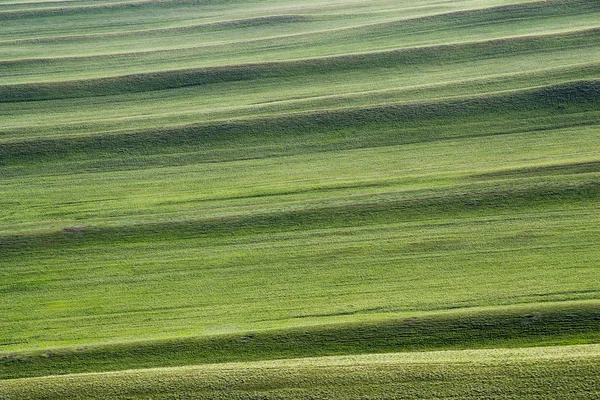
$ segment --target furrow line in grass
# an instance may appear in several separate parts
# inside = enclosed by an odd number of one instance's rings
[[[561,180],[522,182],[519,186],[497,185],[487,186],[465,185],[450,189],[406,193],[398,198],[385,199],[369,196],[351,201],[330,202],[283,211],[279,210],[262,210],[252,214],[240,213],[225,216],[160,222],[130,223],[124,226],[64,226],[58,230],[18,233],[0,235],[0,252],[4,257],[19,256],[23,250],[58,246],[78,246],[84,243],[162,241],[166,237],[183,239],[205,237],[227,237],[231,235],[252,235],[257,233],[295,231],[328,227],[347,227],[378,223],[391,220],[398,221],[430,220],[445,215],[481,215],[509,210],[514,213],[518,210],[552,208],[562,204],[596,204],[600,195],[600,184],[596,174],[583,174],[578,178],[569,175]]]
[[[0,20],[20,19],[45,17],[59,15],[74,15],[82,13],[88,14],[94,11],[116,11],[124,9],[137,8],[144,8],[159,7],[170,8],[176,5],[191,4],[203,5],[214,3],[220,1],[208,0],[187,0],[183,1],[179,0],[172,0],[168,2],[161,0],[129,0],[127,1],[120,1],[113,3],[105,3],[90,5],[63,7],[57,7],[36,9],[0,11]],[[560,2],[560,0],[552,0],[555,2]],[[542,0],[538,3],[544,3]]]
[[[470,176],[469,179],[474,179],[476,180],[483,179],[514,178],[528,176],[554,175],[586,173],[591,172],[600,172],[600,161],[589,161],[588,162],[561,164],[544,165],[532,167],[504,169]]]
[[[566,2],[562,0],[551,1],[540,1],[455,11],[409,18],[400,18],[396,20],[357,25],[347,27],[322,30],[293,35],[299,37],[313,36],[335,31],[340,32],[346,32],[352,35],[355,30],[365,34],[386,31],[410,34],[422,33],[431,30],[453,29],[497,23],[504,23],[513,19],[559,17],[582,14],[598,11],[597,2],[587,1]],[[105,40],[110,38],[139,36],[207,31],[225,28],[235,28],[279,23],[302,22],[325,20],[325,16],[305,14],[280,14],[275,15],[242,19],[235,19],[173,27],[117,32],[32,38],[0,41],[0,45],[14,43],[46,43],[64,41],[100,39]]]
[[[96,4],[76,5],[65,7],[50,7],[46,8],[0,11],[0,21],[5,21],[17,19],[25,19],[45,17],[85,14],[87,15],[99,11],[117,11],[134,9],[139,10],[146,8],[172,8],[175,6],[185,4],[209,4],[215,0],[173,0],[169,1],[157,0],[128,0],[126,1],[121,1]]]
[[[35,0],[23,0],[21,1],[6,1],[0,2],[0,8],[31,7],[43,7],[45,6],[50,7],[57,8],[61,6],[74,6],[74,0],[41,0],[43,1]],[[122,0],[102,0],[102,2],[107,4],[114,3],[119,3],[124,1]],[[88,1],[78,1],[78,4],[85,3],[89,3],[94,4],[94,0]]]
[[[425,51],[441,51],[447,49],[459,51],[468,46],[480,46],[504,44],[508,41],[520,42],[537,41],[573,37],[573,39],[588,37],[595,40],[600,31],[600,27],[586,27],[532,35],[501,36],[479,41],[465,41],[435,45],[415,46],[408,46],[386,51],[379,51],[368,53],[356,53],[322,57],[309,58],[287,61],[276,61],[275,65],[297,62],[323,62],[368,56],[379,57],[388,55],[392,56],[400,52],[405,56],[404,52]],[[0,61],[0,67],[9,68],[18,68],[37,64],[51,67],[62,62],[81,62],[115,58],[121,58],[125,59],[153,55],[176,56],[180,52],[201,51],[213,48],[218,48],[228,45],[241,45],[246,46],[256,43],[275,40],[278,38],[262,38],[223,43],[188,46],[179,46],[175,48],[104,53],[82,56],[63,56],[24,58]],[[248,63],[243,66],[252,66],[268,64],[264,63],[255,64]],[[288,38],[295,36],[302,36],[303,34],[282,36]],[[294,16],[283,16],[287,19],[298,18]],[[222,67],[234,67],[237,65],[225,65]],[[324,31],[317,34],[328,32]],[[189,70],[198,70],[194,68]]]
[[[153,169],[159,167],[178,167],[187,165],[223,163],[285,157],[292,155],[316,153],[333,153],[345,150],[404,145],[428,142],[450,141],[473,138],[488,138],[493,136],[531,134],[547,131],[562,131],[568,128],[581,128],[592,129],[598,126],[599,113],[582,114],[564,115],[546,121],[542,118],[528,120],[524,118],[514,123],[519,126],[491,124],[471,124],[467,127],[468,132],[449,132],[443,136],[439,135],[440,129],[435,127],[420,129],[401,129],[394,137],[392,127],[373,126],[363,130],[361,135],[354,135],[355,131],[342,130],[329,132],[342,135],[333,140],[317,136],[318,132],[311,132],[312,136],[300,137],[294,136],[289,140],[273,146],[251,140],[245,143],[252,148],[252,153],[243,147],[233,148],[224,141],[212,146],[210,141],[206,141],[207,148],[185,145],[160,148],[156,147],[152,153],[136,147],[111,152],[109,148],[95,153],[93,148],[82,148],[77,151],[65,149],[61,152],[37,152],[35,157],[24,156],[21,152],[14,157],[0,158],[0,177],[7,179],[31,175],[42,176],[84,174],[100,171],[108,172]],[[445,126],[450,130],[461,129],[457,124]],[[344,138],[349,139],[351,134],[351,142],[343,142]],[[543,126],[531,126],[542,122]],[[567,120],[558,122],[562,118]]]
[[[544,129],[544,125],[552,122],[546,129],[554,129],[566,121],[571,126],[588,125],[598,123],[594,117],[600,98],[600,81],[589,81],[573,82],[531,89],[440,101],[348,109],[330,110],[270,117],[195,125],[173,129],[154,130],[142,132],[56,138],[0,141],[0,163],[6,165],[71,155],[97,153],[106,156],[111,153],[116,155],[120,152],[142,155],[198,150],[200,145],[205,149],[212,144],[214,150],[235,142],[251,146],[272,144],[271,140],[285,140],[279,144],[285,144],[290,151],[311,145],[310,137],[321,142],[334,133],[351,129],[355,147],[362,147],[419,142],[471,136],[481,136]],[[459,130],[439,130],[440,125],[462,124],[468,116],[472,123],[479,121],[482,129],[470,133],[463,127]],[[365,137],[356,134],[368,128],[372,130],[372,135]],[[533,126],[522,125],[532,116],[537,121]],[[576,120],[569,122],[568,113],[580,114]],[[515,126],[507,124],[514,119]],[[581,118],[589,113],[589,119]],[[511,113],[519,112],[518,118]],[[544,117],[548,123],[543,124]]]
[[[282,77],[290,77],[308,74],[323,74],[348,70],[357,70],[379,68],[396,68],[426,64],[445,65],[492,58],[529,52],[540,53],[562,49],[596,47],[600,37],[600,28],[559,34],[541,35],[489,40],[488,41],[413,48],[390,51],[289,61],[233,65],[141,73],[137,74],[68,81],[28,83],[0,86],[0,102],[10,102],[102,96],[124,93],[169,89],[222,82],[232,82]],[[19,70],[21,64],[29,65],[32,61],[0,62],[3,67]]]
[[[379,398],[400,399],[546,399],[565,400],[598,398],[599,372],[597,366],[598,357],[564,357],[560,359],[546,359],[519,361],[514,356],[510,361],[480,362],[474,357],[472,362],[457,362],[448,357],[437,363],[368,363],[358,361],[359,365],[325,365],[299,366],[291,365],[231,366],[225,369],[178,369],[174,371],[151,371],[104,375],[78,375],[74,377],[39,378],[3,383],[9,400],[29,400],[124,399],[150,399],[163,400],[177,398],[217,400],[243,399],[280,400],[292,399],[337,400],[372,398],[375,392]]]
[[[79,0],[75,1],[71,0],[24,0],[22,1],[4,1],[0,2],[0,8],[30,7],[32,8],[41,7],[46,7],[54,9],[64,7],[78,7],[92,4],[93,5],[125,3],[130,0],[101,0],[97,1],[91,0]],[[19,11],[19,9],[15,9],[15,11]]]
[[[15,44],[42,43],[70,42],[96,40],[102,40],[104,41],[116,38],[134,38],[139,37],[154,36],[162,34],[181,34],[193,32],[202,32],[219,31],[225,28],[235,28],[250,27],[273,24],[281,24],[316,21],[317,17],[301,14],[279,14],[270,16],[226,20],[222,21],[162,28],[116,32],[89,34],[45,37],[7,40],[0,40],[0,46]],[[297,35],[283,35],[277,37],[288,37]],[[235,43],[246,43],[249,41],[241,41]],[[109,53],[105,55],[114,54],[115,53]]]
[[[538,303],[419,313],[415,313],[409,317],[393,317],[355,322],[347,322],[283,329],[242,332],[212,336],[199,336],[101,345],[91,344],[82,348],[52,348],[4,355],[0,360],[0,380],[50,375],[123,370],[135,368],[175,367],[191,365],[323,356],[461,349],[546,346],[561,344],[599,343],[600,309],[597,302],[588,300],[552,303]]]
[[[544,18],[551,16],[563,16],[572,13],[578,14],[598,10],[598,4],[592,0],[578,0],[574,1],[560,0],[543,0],[539,1],[530,1],[521,3],[454,11],[386,22],[371,25],[377,29],[400,24],[414,24],[415,33],[421,28],[423,33],[429,29],[438,30],[445,27],[446,23],[450,22],[462,28],[474,25],[485,25],[496,22],[505,22],[512,19]],[[360,26],[353,29],[360,29]]]
[[[543,83],[550,82],[566,84],[571,81],[600,77],[600,63],[584,63],[565,66],[494,75],[478,78],[455,80],[382,89],[353,91],[344,92],[340,89],[338,94],[293,96],[239,105],[230,104],[226,107],[207,110],[190,110],[189,102],[184,109],[178,107],[180,97],[171,92],[168,112],[164,112],[164,108],[154,112],[151,117],[134,115],[135,107],[128,113],[128,106],[134,101],[153,101],[161,92],[139,94],[123,103],[121,95],[98,98],[93,109],[78,109],[78,115],[82,116],[76,119],[70,118],[72,113],[61,113],[60,119],[51,117],[54,109],[64,110],[65,102],[71,102],[75,100],[56,100],[42,104],[37,102],[28,104],[28,113],[37,108],[42,108],[48,112],[48,116],[40,121],[36,121],[24,116],[21,123],[17,118],[24,112],[23,107],[6,107],[5,114],[16,119],[10,124],[7,120],[4,128],[0,128],[0,141],[4,142],[45,136],[50,137],[66,137],[75,135],[117,132],[123,133],[143,131],[143,126],[151,123],[155,127],[172,128],[189,126],[191,121],[202,121],[206,123],[227,120],[231,121],[247,119],[250,114],[255,117],[271,118],[285,114],[339,108],[343,104],[343,108],[383,106],[393,104],[409,104],[415,101],[441,101],[469,96],[479,96],[509,90],[533,88]],[[109,106],[113,117],[108,120],[96,112]],[[117,102],[122,103],[123,114],[116,114],[111,105]],[[187,92],[188,89],[172,89]],[[180,95],[184,98],[185,92]]]
[[[437,31],[442,31],[450,27],[463,28],[474,26],[490,25],[496,23],[504,23],[513,19],[542,19],[547,17],[583,14],[600,10],[597,3],[592,0],[575,1],[555,0],[544,0],[530,2],[454,11],[405,19],[401,19],[347,28],[344,30],[362,30],[366,28],[371,28],[375,31],[400,28],[414,31],[414,33],[422,33],[430,30]]]

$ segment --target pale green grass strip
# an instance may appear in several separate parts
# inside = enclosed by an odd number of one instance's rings
[[[209,399],[289,399],[305,398],[318,399],[348,399],[357,397],[399,399],[436,398],[469,399],[543,399],[595,399],[600,393],[600,345],[546,348],[477,350],[314,358],[310,359],[227,364],[177,368],[123,371],[114,373],[90,374],[26,379],[0,382],[0,388],[4,400],[99,399]]]

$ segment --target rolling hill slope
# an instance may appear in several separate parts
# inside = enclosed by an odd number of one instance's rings
[[[339,1],[238,0],[28,1],[0,0],[0,347],[0,398],[211,398],[234,396],[221,382],[230,382],[238,398],[378,398],[401,397],[496,398],[595,398],[598,394],[597,365],[600,325],[600,2],[588,0]],[[365,385],[341,390],[354,375]],[[275,370],[273,388],[263,382]],[[495,375],[500,390],[485,382]],[[475,371],[470,362],[486,367]]]

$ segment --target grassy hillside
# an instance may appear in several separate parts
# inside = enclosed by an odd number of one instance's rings
[[[230,363],[217,365],[126,371],[118,373],[89,374],[4,381],[5,397],[24,399],[102,399],[111,398],[134,399],[169,399],[178,398],[174,393],[186,393],[186,397],[198,399],[262,399],[266,398],[289,399],[316,398],[337,399],[360,398],[394,398],[411,399],[434,398],[485,399],[491,398],[514,399],[530,398],[543,399],[551,391],[553,399],[594,398],[599,397],[599,371],[600,351],[597,345],[510,350],[504,349],[413,353],[396,353],[380,355],[329,357],[249,363]]]
[[[36,1],[0,0],[0,399],[45,398],[233,398],[335,398],[443,397],[458,398],[593,398],[598,395],[596,343],[600,343],[600,26],[600,2],[588,0],[339,1],[237,0]],[[222,393],[218,382],[230,382],[232,391]],[[277,370],[272,388],[263,382]],[[302,357],[326,357],[308,360],[272,361]],[[109,374],[44,377],[79,373]],[[355,378],[364,388],[346,385]]]

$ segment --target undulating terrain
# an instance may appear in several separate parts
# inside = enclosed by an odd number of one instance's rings
[[[0,0],[0,399],[384,399],[600,399],[600,3],[596,0],[330,0]]]

